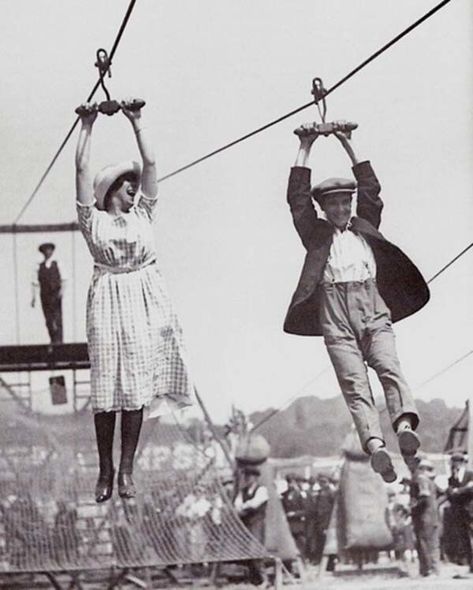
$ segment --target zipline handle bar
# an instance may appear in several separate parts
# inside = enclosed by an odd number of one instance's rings
[[[119,102],[111,99],[110,94],[104,83],[105,76],[111,77],[111,60],[108,55],[106,49],[101,48],[96,51],[96,61],[94,65],[99,69],[100,78],[99,79],[100,84],[106,96],[107,101],[102,101],[98,106],[98,112],[111,116],[118,112],[122,108]],[[135,99],[126,106],[131,110],[136,111],[140,109],[145,105],[145,101],[141,99]],[[80,113],[76,109],[76,113],[80,115]]]
[[[115,100],[106,100],[108,101],[103,101],[98,105],[81,105],[75,109],[75,113],[80,116],[88,114],[94,111],[97,111],[103,114],[106,114],[110,116],[122,109],[122,105]],[[126,104],[127,108],[132,111],[138,111],[146,105],[146,102],[142,99],[136,98]]]
[[[358,127],[357,123],[349,121],[333,121],[335,122],[312,123],[312,130],[300,127],[294,130],[294,134],[300,137],[308,135],[315,131],[319,136],[320,135],[328,136],[338,131],[345,133],[349,137],[351,136],[351,132]]]

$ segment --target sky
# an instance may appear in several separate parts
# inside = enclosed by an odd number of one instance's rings
[[[298,142],[292,130],[303,122],[319,120],[315,106],[175,177],[161,183],[156,238],[160,264],[184,329],[194,380],[214,420],[224,422],[233,404],[247,412],[284,405],[297,394],[331,397],[340,392],[321,339],[285,335],[281,327],[302,266],[304,251],[294,230],[285,197],[289,167],[294,163]],[[147,101],[142,118],[155,149],[160,176],[310,101],[311,80],[319,75],[328,88],[436,4],[433,0],[258,0],[138,0],[117,52],[107,84],[113,98],[142,97]],[[411,257],[427,279],[470,243],[473,231],[472,170],[472,48],[473,4],[468,0],[455,0],[328,97],[327,119],[349,119],[359,123],[353,139],[359,158],[370,159],[382,185],[385,204],[381,231]],[[75,119],[74,108],[85,99],[96,81],[95,54],[99,47],[110,49],[128,5],[128,0],[0,0],[0,69],[2,76],[0,99],[0,224],[13,223]],[[470,394],[473,355],[421,388],[421,384],[472,349],[472,250],[431,284],[431,300],[423,310],[395,325],[398,348],[403,370],[417,397],[424,399],[443,398],[448,405],[461,406]],[[64,301],[65,341],[85,341],[85,299],[93,264],[80,234],[24,234],[18,236],[18,325],[15,320],[13,237],[0,234],[2,288],[0,292],[0,345],[47,342],[47,335],[40,309],[30,307],[30,280],[40,241],[55,241],[59,259],[69,279]],[[73,222],[75,132],[20,222],[25,223]],[[92,166],[95,171],[110,163],[139,156],[128,121],[120,113],[112,117],[101,116],[94,127]],[[350,173],[350,163],[334,137],[317,141],[311,160],[314,180]],[[44,382],[36,375],[35,410],[52,411]],[[380,387],[374,388],[382,408]]]

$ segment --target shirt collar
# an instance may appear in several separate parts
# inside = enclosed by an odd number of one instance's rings
[[[353,230],[352,219],[350,219],[347,223],[345,227],[341,228],[339,228],[336,226],[332,224],[335,233],[339,234],[344,233],[344,232],[349,230],[351,231]]]

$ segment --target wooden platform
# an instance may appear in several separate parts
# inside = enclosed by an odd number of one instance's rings
[[[61,344],[0,346],[0,372],[32,371],[36,371],[56,369],[60,370],[65,369],[86,369],[90,368],[90,363],[88,355],[87,343],[65,343]]]

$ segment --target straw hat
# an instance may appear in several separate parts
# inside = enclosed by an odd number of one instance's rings
[[[140,177],[141,175],[141,166],[135,161],[131,161],[131,160],[107,166],[98,172],[93,183],[94,194],[96,201],[97,208],[104,209],[104,200],[108,190],[117,179],[121,176],[128,173],[133,173]]]

